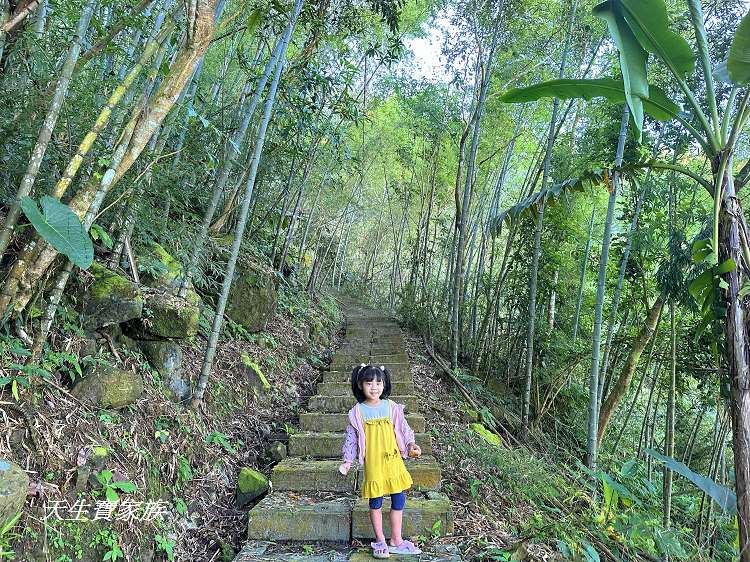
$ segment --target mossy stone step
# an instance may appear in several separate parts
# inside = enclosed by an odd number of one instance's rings
[[[354,469],[345,477],[338,472],[338,467],[341,463],[341,459],[329,460],[305,460],[295,457],[288,457],[274,467],[271,476],[274,490],[280,491],[319,492],[351,492],[355,490],[356,482],[363,481],[363,468],[358,469],[356,476]],[[432,456],[423,456],[418,459],[407,459],[405,462],[407,469],[411,475],[415,486],[425,490],[440,490],[441,469]]]
[[[411,374],[411,366],[406,364],[398,364],[396,365],[387,365],[392,381],[396,381],[413,382],[413,378]],[[349,381],[352,372],[351,368],[346,369],[339,366],[331,366],[336,367],[324,372],[323,378],[323,382],[345,382]]]
[[[288,445],[289,456],[298,457],[303,457],[326,458],[341,457],[341,450],[345,437],[345,433],[341,432],[302,432],[290,435]],[[432,455],[432,444],[431,435],[423,433],[415,433],[416,443],[420,446],[424,455]]]
[[[300,427],[302,431],[319,432],[344,432],[348,423],[348,418],[346,413],[328,413],[310,412],[300,414]],[[425,419],[422,415],[416,414],[407,414],[406,419],[412,429],[416,432],[425,432]]]
[[[347,365],[357,365],[361,363],[369,363],[369,352],[361,353],[346,353],[336,352],[333,356],[332,360],[332,364]]]
[[[309,411],[329,413],[346,413],[353,407],[356,402],[353,396],[325,396],[317,395],[310,398],[309,403]],[[407,412],[416,412],[419,406],[419,402],[417,396],[411,395],[394,395],[389,398],[398,403],[405,405]]]
[[[412,536],[422,534],[428,535],[436,521],[440,521],[439,526],[440,534],[448,534],[454,531],[454,521],[449,498],[443,493],[429,492],[421,498],[408,497],[403,518],[403,536]],[[355,506],[352,515],[352,538],[375,540],[369,516],[369,507],[367,499],[360,499]],[[388,515],[390,511],[390,497],[385,497],[383,507],[384,534],[390,537],[390,527]]]
[[[324,501],[301,497],[297,494],[274,493],[263,499],[248,514],[248,540],[284,541],[319,541],[346,542],[350,541],[353,497],[343,497],[333,501]]]
[[[408,356],[404,353],[396,353],[392,352],[387,354],[372,354],[369,358],[369,363],[374,364],[383,364],[386,366],[393,364],[408,364],[409,362]]]
[[[342,396],[340,395],[352,396],[352,387],[348,380],[343,382],[322,382],[317,384],[317,394],[327,396]],[[397,380],[391,382],[392,394],[407,395],[414,394],[415,390],[413,382],[409,381]]]

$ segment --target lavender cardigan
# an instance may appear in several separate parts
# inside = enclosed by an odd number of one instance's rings
[[[359,463],[364,465],[365,449],[365,434],[362,420],[357,404],[348,413],[349,423],[346,430],[346,437],[342,449],[342,453],[345,465],[350,466],[356,457]],[[408,458],[407,445],[415,442],[414,432],[407,423],[404,412],[405,406],[391,401],[390,414],[395,433],[396,442],[402,457]]]

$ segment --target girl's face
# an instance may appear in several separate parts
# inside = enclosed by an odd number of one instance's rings
[[[384,380],[375,378],[373,380],[367,381],[360,381],[359,385],[364,395],[367,400],[378,400],[383,392],[384,388]]]

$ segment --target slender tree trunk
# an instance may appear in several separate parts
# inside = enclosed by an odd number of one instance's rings
[[[603,402],[599,416],[597,439],[597,448],[601,445],[605,431],[614,412],[630,386],[631,381],[641,355],[643,351],[655,333],[665,300],[664,295],[659,295],[648,313],[645,323],[634,340],[631,348],[620,375],[611,392]]]
[[[451,365],[454,369],[458,366],[459,342],[459,318],[461,287],[464,261],[464,250],[466,234],[466,220],[470,209],[474,176],[474,169],[481,127],[481,121],[489,86],[494,55],[499,35],[501,19],[502,5],[501,3],[496,16],[491,43],[486,60],[484,72],[477,75],[480,80],[473,125],[472,143],[467,161],[465,182],[462,203],[457,206],[456,223],[456,240],[455,263],[453,274],[451,327]],[[456,202],[459,203],[459,196],[456,192]],[[479,60],[480,69],[482,64]]]
[[[196,391],[192,400],[192,409],[198,409],[202,403],[209,376],[212,369],[218,341],[223,324],[224,313],[233,280],[235,268],[248,216],[249,209],[265,138],[267,128],[270,121],[279,81],[285,63],[280,62],[276,67],[275,74],[268,93],[265,103],[263,116],[259,126],[250,173],[246,184],[245,193],[225,276],[212,325],[212,329],[200,375],[196,387]],[[301,9],[303,0],[296,0],[291,22],[293,26]],[[285,55],[291,32],[286,35],[285,43],[282,50]]]
[[[619,174],[613,174],[609,198],[600,260],[595,311],[592,351],[592,364],[589,385],[589,409],[586,465],[593,471],[596,466],[598,437],[599,401],[599,366],[601,333],[603,312],[604,295],[614,209],[619,187]],[[615,161],[615,165],[619,167],[622,162],[627,131],[629,114],[626,104],[623,111]]]
[[[7,248],[19,216],[21,208],[21,200],[31,193],[35,180],[40,168],[65,99],[75,65],[81,50],[81,45],[88,28],[91,17],[97,0],[87,0],[79,19],[72,46],[67,56],[55,88],[53,98],[41,128],[24,176],[19,187],[12,205],[6,217],[0,236],[0,256],[2,256]],[[40,10],[40,17],[43,29],[44,16]]]
[[[670,302],[670,345],[671,349],[670,356],[670,384],[668,393],[665,438],[664,455],[674,458],[675,440],[675,403],[676,381],[676,330],[675,323],[674,304]],[[663,503],[663,524],[666,528],[671,526],[672,490],[673,471],[664,466]]]
[[[575,345],[579,324],[580,311],[582,302],[585,283],[586,270],[592,244],[592,239],[595,211],[595,207],[592,211],[589,227],[587,243],[585,247],[584,256],[582,261],[578,295],[576,305],[573,327],[573,345]]]
[[[617,317],[623,282],[634,235],[637,229],[638,220],[641,209],[648,188],[646,184],[641,190],[638,196],[626,243],[620,263],[617,283],[614,291],[608,323],[608,327],[600,378],[600,386],[603,380],[609,365],[609,358],[611,349],[612,341],[617,330]],[[603,395],[602,389],[600,389],[599,401],[601,402]]]
[[[202,223],[187,265],[180,291],[181,296],[185,295],[200,258],[213,218],[224,188],[235,165],[239,151],[237,147],[241,145],[253,114],[259,102],[264,89],[269,78],[274,69],[283,64],[286,53],[286,48],[299,16],[299,11],[294,11],[284,33],[277,43],[251,100],[244,114],[244,119],[224,148],[223,165],[215,184],[210,201],[203,218]]]
[[[553,276],[552,286],[550,295],[549,302],[547,317],[547,330],[548,334],[551,334],[553,330],[555,325],[556,303],[556,289],[558,281],[559,271],[558,269],[555,269]]]

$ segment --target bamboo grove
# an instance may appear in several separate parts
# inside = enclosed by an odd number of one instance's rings
[[[750,402],[748,374],[748,286],[750,243],[742,202],[750,173],[748,134],[750,84],[750,16],[741,0],[703,4],[698,0],[579,0],[409,1],[143,0],[136,4],[113,0],[0,2],[0,183],[3,217],[0,305],[5,329],[27,341],[31,363],[50,345],[70,285],[95,259],[138,276],[139,249],[156,239],[184,263],[174,293],[183,296],[193,285],[211,306],[213,322],[202,368],[194,383],[192,407],[201,408],[238,259],[245,253],[277,270],[279,279],[308,291],[344,291],[392,312],[446,362],[453,379],[477,395],[489,387],[501,407],[491,416],[508,442],[539,448],[561,465],[595,479],[618,470],[637,471],[653,500],[622,534],[651,533],[648,548],[632,537],[635,548],[677,558],[750,561]],[[72,213],[94,240],[93,255],[32,225],[34,214]],[[719,502],[710,490],[732,489],[737,501]],[[420,72],[425,56],[435,64]]]

